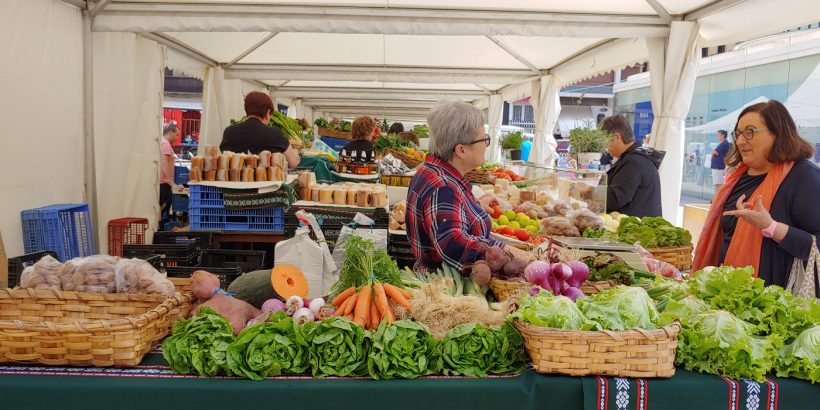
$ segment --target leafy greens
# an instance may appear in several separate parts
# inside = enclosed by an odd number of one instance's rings
[[[226,352],[230,344],[235,340],[229,322],[223,317],[208,307],[202,307],[194,318],[178,321],[173,328],[172,335],[164,340],[162,344],[163,356],[173,371],[179,374],[188,374],[195,373],[201,376],[215,376],[223,369],[230,375],[226,365]]]
[[[227,353],[227,367],[235,374],[255,380],[261,380],[269,376],[278,376],[282,374],[302,374],[309,368],[309,354],[306,341],[300,326],[294,324],[293,320],[281,310],[270,316],[267,322],[245,328],[228,348]]]
[[[476,323],[462,324],[451,329],[440,342],[440,346],[443,363],[443,374],[448,375],[462,375],[474,377],[484,377],[488,374],[503,374],[523,371],[525,367],[524,362],[523,339],[516,329],[511,326],[508,321],[502,327],[489,327]]]
[[[368,334],[372,344],[367,360],[367,371],[373,379],[388,379],[399,378],[410,379],[439,372],[442,364],[436,341],[424,325],[408,320],[399,320],[389,325],[384,320],[377,329]]]

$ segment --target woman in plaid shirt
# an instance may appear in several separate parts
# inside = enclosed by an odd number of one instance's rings
[[[484,121],[481,111],[469,104],[458,101],[442,101],[435,105],[427,117],[430,139],[429,152],[424,163],[419,167],[409,186],[407,201],[407,233],[415,257],[417,270],[434,270],[444,262],[462,271],[470,267],[475,261],[483,259],[485,249],[490,246],[502,247],[516,254],[522,252],[490,238],[492,220],[487,212],[496,199],[489,193],[477,199],[472,195],[472,185],[463,178],[466,173],[484,163],[485,152],[490,142],[484,131]]]

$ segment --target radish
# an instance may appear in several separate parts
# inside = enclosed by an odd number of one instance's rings
[[[492,276],[492,272],[488,265],[485,261],[478,261],[472,266],[471,273],[471,277],[479,286],[483,286],[488,284]]]
[[[588,266],[582,262],[576,260],[572,260],[565,263],[570,267],[572,273],[571,277],[567,279],[567,283],[571,286],[576,288],[580,288],[581,284],[588,279],[590,274],[590,270]]]
[[[320,310],[325,304],[325,302],[323,298],[319,297],[312,300],[309,304],[309,309],[313,312],[314,316],[318,316],[320,312]]]
[[[286,306],[286,313],[290,316],[294,315],[297,310],[301,308],[308,309],[304,307],[304,303],[303,299],[299,296],[294,295],[288,298],[285,304]]]
[[[547,285],[550,278],[551,267],[550,263],[543,261],[533,261],[524,269],[524,278],[529,282],[547,289],[551,288]]]
[[[285,309],[285,303],[279,299],[273,298],[268,300],[263,303],[261,308],[262,312],[269,312],[274,313]]]
[[[302,307],[297,309],[294,313],[293,316],[294,323],[301,325],[305,323],[310,322],[314,320],[314,314],[310,309]]]

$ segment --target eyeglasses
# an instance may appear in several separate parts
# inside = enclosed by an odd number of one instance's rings
[[[472,145],[483,142],[485,143],[485,146],[489,146],[491,138],[489,137],[481,139],[477,140],[476,140],[466,144],[461,144],[464,145]]]
[[[747,141],[752,139],[755,133],[763,131],[768,131],[768,128],[748,128],[741,131],[737,130],[733,131],[731,134],[736,140],[742,135]]]

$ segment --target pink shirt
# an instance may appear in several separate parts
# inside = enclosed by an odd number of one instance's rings
[[[160,184],[166,183],[172,185],[174,182],[174,154],[170,143],[165,138],[161,138],[161,142],[160,149],[161,153],[160,164]]]

